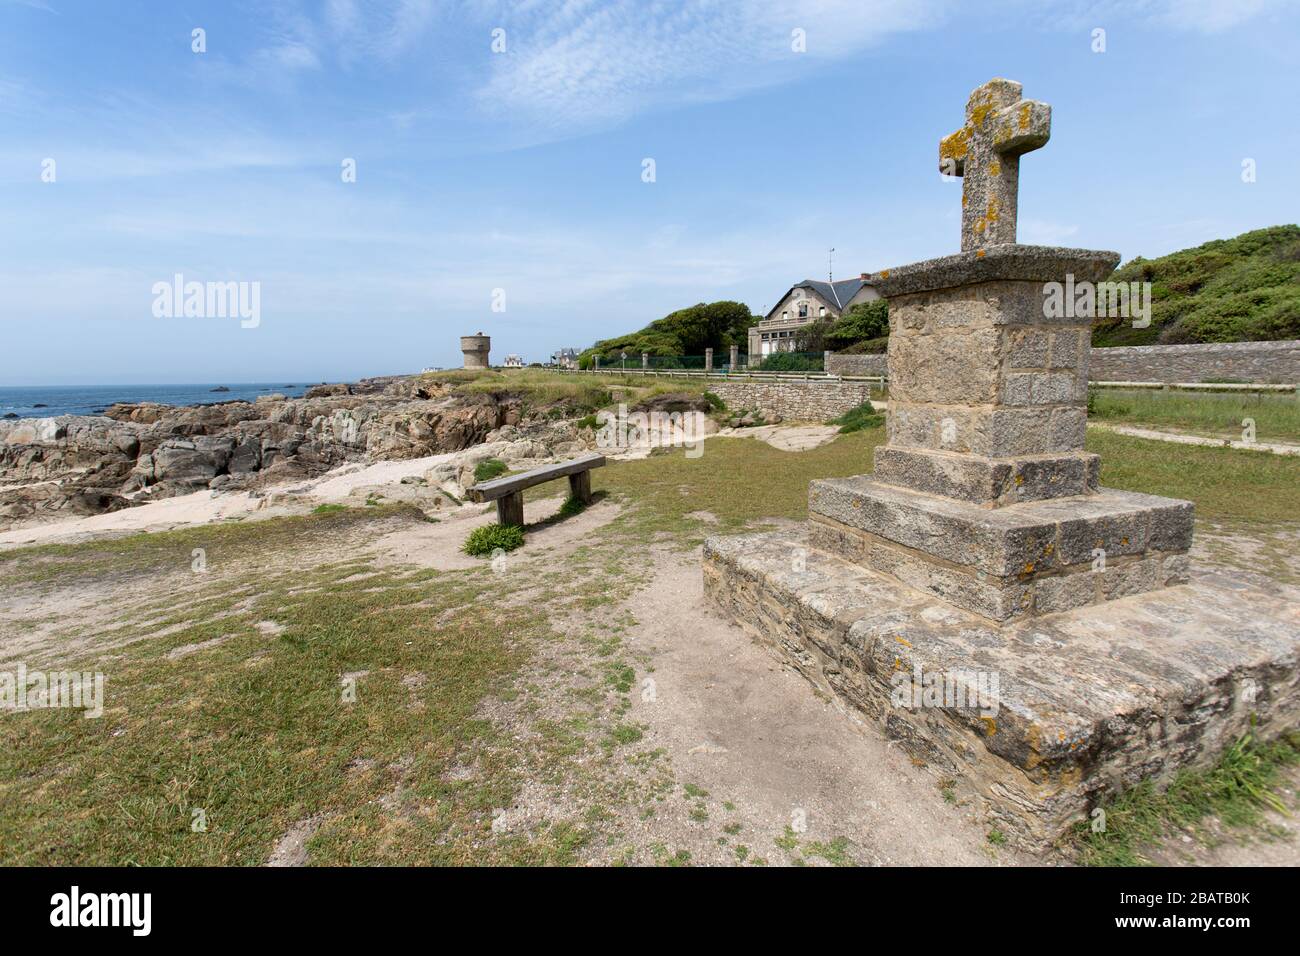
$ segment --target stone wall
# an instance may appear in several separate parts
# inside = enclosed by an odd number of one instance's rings
[[[1300,383],[1300,340],[1287,341],[1097,348],[1091,349],[1089,375],[1091,381],[1135,381],[1198,382],[1216,379],[1232,379],[1262,383]]]
[[[1285,341],[1118,347],[1091,349],[1088,375],[1091,381],[1194,382],[1228,379],[1260,383],[1300,383],[1300,340]],[[854,355],[828,353],[826,363],[827,373],[843,375],[888,375],[886,354]]]
[[[872,354],[843,354],[828,352],[826,356],[825,369],[828,374],[849,375],[888,375],[886,353]]]
[[[801,421],[824,422],[837,417],[869,400],[870,396],[870,383],[794,380],[779,382],[733,382],[709,383],[710,390],[721,397],[732,410],[760,409],[767,417],[777,416],[786,421]]]

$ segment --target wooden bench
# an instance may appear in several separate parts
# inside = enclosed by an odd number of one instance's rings
[[[467,490],[468,497],[475,502],[497,501],[498,523],[505,525],[523,525],[523,491],[527,488],[563,477],[568,476],[571,496],[585,503],[591,502],[590,469],[606,465],[605,456],[598,454],[589,454],[567,462],[543,466],[518,474],[475,484]]]

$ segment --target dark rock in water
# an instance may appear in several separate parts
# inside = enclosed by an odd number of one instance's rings
[[[229,392],[231,390],[227,387],[223,386],[220,386],[210,389],[210,392],[215,393]]]
[[[49,406],[44,403],[34,403],[31,407],[35,409],[40,408],[46,408]]]
[[[16,419],[19,417],[16,413],[7,413],[2,417],[5,419]]]

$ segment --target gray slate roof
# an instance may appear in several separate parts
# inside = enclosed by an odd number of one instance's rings
[[[832,283],[818,280],[806,279],[791,286],[768,314],[769,319],[790,291],[796,288],[804,288],[813,290],[829,303],[833,303],[838,309],[843,310],[864,285],[872,284],[857,277],[849,279],[838,280]]]

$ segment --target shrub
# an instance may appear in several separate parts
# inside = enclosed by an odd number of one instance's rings
[[[875,411],[869,401],[850,410],[843,415],[832,420],[829,424],[840,426],[839,431],[842,435],[869,428],[879,427],[885,423],[885,416]]]
[[[1110,277],[1110,282],[1151,282],[1151,324],[1143,329],[1134,329],[1129,317],[1098,316],[1093,325],[1093,347],[1148,344],[1156,342],[1189,343],[1287,339],[1300,336],[1300,226],[1284,225],[1248,232],[1229,239],[1217,240],[1151,260],[1139,257],[1125,264]]]
[[[810,355],[792,352],[775,352],[764,358],[758,368],[763,371],[785,371],[790,372],[823,371],[823,355]]]
[[[581,513],[586,509],[587,503],[571,494],[566,499],[561,506],[558,512],[558,516],[562,518],[568,518]]]
[[[468,536],[462,550],[467,554],[474,556],[490,555],[496,550],[511,551],[522,546],[524,542],[523,528],[515,525],[503,525],[494,523],[475,528]]]
[[[477,464],[474,473],[474,477],[477,482],[486,482],[503,474],[509,469],[501,459],[489,458]]]
[[[702,396],[710,405],[714,411],[726,411],[726,403],[721,397],[710,391],[705,391]]]
[[[347,507],[341,504],[322,504],[313,509],[312,514],[319,515],[337,513],[347,510]]]

